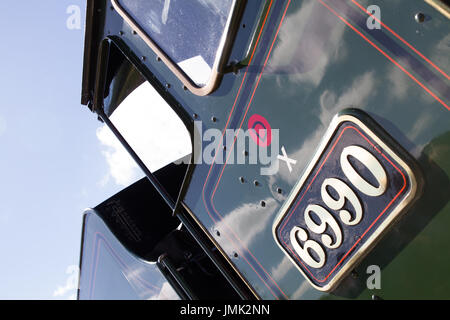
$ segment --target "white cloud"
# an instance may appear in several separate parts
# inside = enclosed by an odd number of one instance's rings
[[[169,283],[162,278],[160,280],[157,276],[155,279],[153,274],[157,268],[156,264],[152,263],[145,263],[147,264],[144,268],[144,264],[138,265],[128,266],[126,270],[122,270],[126,279],[133,288],[133,289],[140,299],[145,300],[179,300],[179,297]],[[154,278],[151,287],[143,280],[150,278]]]
[[[436,46],[431,52],[433,52],[432,61],[441,67],[442,66],[446,66],[448,63],[448,52],[450,48],[450,34],[447,34]]]
[[[306,292],[312,288],[308,281],[305,280],[300,286],[292,295],[292,299],[295,300],[301,299]],[[318,295],[319,295],[319,291],[315,290],[314,289],[313,294]]]
[[[180,119],[148,82],[139,87],[123,101],[110,118],[113,123],[145,164],[149,170],[153,172],[178,159],[191,153],[191,143],[188,131]],[[97,137],[103,147],[102,153],[109,167],[109,174],[100,181],[100,185],[107,184],[111,176],[117,185],[127,186],[144,175],[143,174],[125,149],[106,126],[102,126],[97,131]]]
[[[394,98],[400,100],[404,99],[407,97],[410,86],[410,78],[400,69],[397,66],[393,65],[389,66],[389,70],[387,73],[387,77],[389,81],[390,86],[389,87],[389,91]]]
[[[263,233],[271,224],[272,220],[272,216],[263,214],[259,203],[253,203],[249,202],[239,206],[232,211],[223,219],[217,224],[217,229],[221,230],[225,229],[232,230],[235,234],[239,235],[240,244],[245,247],[250,247],[252,242],[256,241],[257,237],[261,237]],[[267,212],[270,212],[277,204],[276,200],[269,198],[263,199],[266,202]],[[226,244],[222,244],[222,248],[228,253],[232,253],[235,248],[232,242],[227,242]]]
[[[97,137],[102,144],[107,147],[102,153],[110,169],[109,174],[103,177],[99,185],[106,185],[109,181],[111,176],[118,185],[126,186],[136,180],[141,176],[138,166],[110,130],[105,126],[97,129]]]
[[[286,275],[294,266],[291,260],[285,255],[278,266],[272,269],[272,277],[278,281],[282,280]]]
[[[159,293],[158,294],[151,297],[147,300],[180,300],[179,296],[178,295],[174,290],[172,286],[167,282],[164,282]]]
[[[315,130],[307,137],[305,137],[303,145],[297,150],[292,152],[289,156],[298,161],[294,168],[294,173],[288,171],[286,166],[280,166],[281,169],[274,178],[275,180],[282,179],[290,184],[294,184],[307,164],[313,154],[314,154],[334,116],[340,111],[349,107],[360,107],[369,104],[369,99],[376,94],[376,90],[375,73],[372,71],[368,71],[355,79],[348,87],[345,91],[340,94],[329,90],[325,90],[320,97],[320,112],[318,111],[318,118],[320,122]]]
[[[311,85],[315,88],[319,85],[324,77],[328,67],[333,62],[346,58],[348,53],[342,41],[343,34],[346,30],[345,24],[341,23],[332,15],[323,15],[324,9],[318,2],[314,1],[304,2],[299,10],[291,16],[287,16],[280,31],[278,38],[279,44],[275,48],[269,63],[266,68],[266,72],[275,72],[284,71],[288,73],[289,80],[307,85]],[[329,39],[322,41],[326,34],[323,34],[324,26],[328,26]],[[285,75],[278,77],[279,85],[282,86],[280,81]],[[302,46],[294,45],[300,43]]]
[[[78,288],[78,279],[79,269],[77,265],[71,265],[67,267],[66,272],[69,275],[64,286],[58,286],[56,290],[54,291],[53,296],[57,298],[62,299],[75,300],[76,298],[76,292]]]

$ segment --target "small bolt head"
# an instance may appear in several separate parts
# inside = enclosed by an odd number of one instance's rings
[[[416,13],[414,17],[415,17],[415,21],[418,23],[422,23],[424,22],[426,17],[424,16],[426,15],[420,12],[419,12],[417,13]]]
[[[190,259],[192,257],[192,253],[188,251],[185,251],[184,254],[184,258],[186,259]]]

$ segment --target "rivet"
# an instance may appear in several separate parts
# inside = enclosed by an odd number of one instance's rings
[[[169,83],[167,83],[166,86],[167,89],[170,89],[171,88],[171,84]]]
[[[416,13],[415,16],[415,21],[418,23],[422,23],[424,22],[426,17],[425,16],[423,13],[419,12],[420,13]]]
[[[246,182],[245,181],[244,177],[240,176],[242,177],[239,177],[239,181],[242,183]]]
[[[123,31],[119,31],[119,35],[122,36],[124,35],[124,32]]]
[[[220,233],[217,229],[216,231],[216,235],[220,237],[221,234]]]
[[[265,207],[266,206],[266,202],[265,201],[261,201],[261,203],[260,203],[262,207]]]
[[[198,114],[194,113],[193,116],[194,119],[197,119],[198,118]]]
[[[146,57],[144,56],[142,56],[141,59],[142,61],[146,61]]]
[[[238,258],[238,253],[234,252],[233,254],[234,258]]]
[[[280,188],[278,188],[276,189],[277,193],[281,194],[282,193],[282,189]]]
[[[156,59],[159,63],[161,60],[162,59],[158,56],[157,55]]]
[[[211,120],[212,122],[216,122],[217,120],[217,118],[213,116],[212,115]]]
[[[256,179],[254,182],[254,186],[259,186],[260,184]]]

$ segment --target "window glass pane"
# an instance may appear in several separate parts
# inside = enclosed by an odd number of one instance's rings
[[[148,263],[138,259],[129,253],[120,243],[97,214],[91,211],[86,218],[84,231],[80,286],[80,293],[79,297],[81,300],[92,299],[111,299],[132,300],[136,299],[157,300],[178,300],[179,297],[154,263]]]
[[[207,83],[216,60],[220,57],[222,38],[226,36],[227,23],[233,7],[235,0],[116,0],[120,5],[146,33],[197,85],[201,86]]]

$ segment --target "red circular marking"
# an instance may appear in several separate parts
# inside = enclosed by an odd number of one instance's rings
[[[272,132],[271,127],[269,123],[266,118],[257,114],[253,114],[248,121],[248,125],[249,133],[253,141],[258,145],[264,147],[270,146],[272,139]]]

